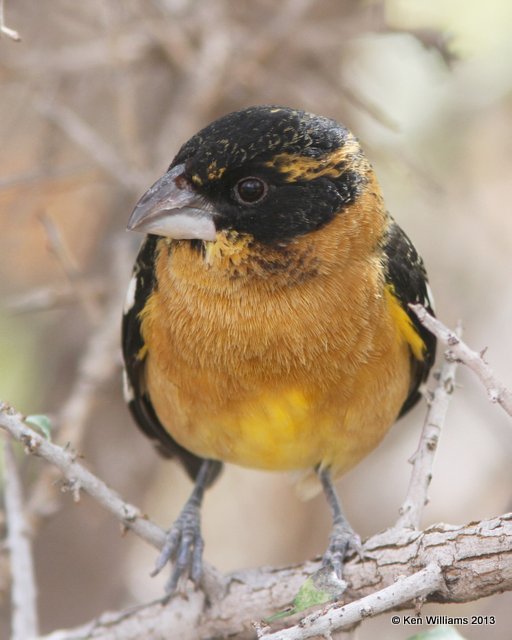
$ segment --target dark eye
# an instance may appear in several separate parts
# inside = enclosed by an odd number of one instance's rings
[[[253,177],[248,177],[240,180],[235,187],[235,195],[238,201],[245,204],[251,204],[259,202],[266,194],[268,190],[267,184],[261,179]]]

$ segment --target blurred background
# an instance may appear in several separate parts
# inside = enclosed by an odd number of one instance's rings
[[[82,454],[88,467],[162,526],[168,526],[177,515],[192,486],[177,465],[161,460],[133,424],[121,400],[118,336],[122,300],[140,239],[124,232],[135,199],[165,170],[178,148],[194,131],[226,112],[257,103],[285,104],[330,116],[349,126],[362,142],[382,184],[388,207],[425,258],[440,318],[451,327],[462,318],[467,342],[477,349],[488,346],[487,359],[502,379],[512,385],[512,289],[511,268],[512,238],[512,4],[507,0],[466,3],[462,0],[281,0],[91,0],[79,3],[62,0],[6,0],[5,23],[19,32],[23,41],[0,40],[0,289],[0,396],[27,414],[48,414],[54,422],[54,441],[68,443]],[[25,489],[36,536],[34,541],[42,631],[81,624],[107,609],[116,609],[161,596],[165,576],[149,579],[156,552],[132,535],[121,536],[119,524],[85,495],[77,504],[40,461],[20,457]],[[205,558],[223,570],[298,562],[323,552],[331,523],[323,497],[300,503],[287,475],[256,472],[230,467],[206,498],[204,512]],[[484,390],[468,372],[461,370],[438,453],[424,525],[440,521],[458,524],[510,511],[512,431],[504,413],[488,403]],[[415,449],[425,412],[424,404],[395,426],[379,449],[338,483],[347,513],[355,529],[365,538],[393,524],[405,494],[411,467],[407,461]],[[497,627],[460,629],[466,638],[510,639],[512,593],[465,605],[426,607],[430,613],[453,615],[494,614]],[[391,626],[388,616],[364,623],[357,638],[406,639],[413,632]],[[8,587],[5,556],[0,556],[1,635],[7,632]]]

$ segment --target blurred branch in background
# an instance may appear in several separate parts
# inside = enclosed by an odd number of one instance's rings
[[[68,305],[74,302],[77,302],[79,298],[77,290],[71,283],[66,285],[50,285],[12,296],[7,301],[5,307],[8,311],[14,314],[32,313],[36,311],[45,311]],[[79,290],[84,291],[86,296],[96,300],[105,294],[105,288],[101,279],[84,279],[80,277],[80,281]]]
[[[117,241],[112,249],[111,274],[109,280],[111,286],[101,317],[84,350],[79,362],[75,379],[69,395],[60,408],[56,421],[57,431],[56,438],[66,446],[71,443],[75,450],[80,448],[86,425],[94,408],[97,391],[112,375],[119,366],[119,310],[122,306],[126,276],[126,268],[128,247],[125,239]],[[58,474],[54,468],[48,467],[42,471],[32,489],[32,493],[28,503],[32,526],[37,529],[39,519],[53,514],[60,506],[60,502],[57,498],[58,492]]]
[[[18,32],[6,26],[5,22],[4,9],[4,0],[0,0],[0,33],[5,36],[12,40],[17,42],[22,41],[18,33]]]
[[[140,191],[148,182],[147,176],[140,176],[138,172],[130,171],[126,163],[126,159],[118,156],[105,140],[87,124],[79,118],[76,113],[55,101],[49,102],[41,100],[36,103],[36,108],[45,116],[68,135],[71,140],[85,150],[99,166],[105,170],[114,178],[130,193]]]
[[[96,298],[91,293],[89,287],[82,287],[81,274],[74,258],[66,245],[58,228],[50,217],[43,213],[38,216],[38,217],[45,231],[47,239],[49,251],[54,254],[60,264],[65,275],[88,317],[93,325],[99,321],[100,311]]]
[[[9,440],[1,439],[0,445],[3,449],[3,460],[6,520],[7,524],[7,545],[9,553],[11,580],[11,591],[12,613],[11,620],[12,632],[11,636],[12,640],[25,640],[38,636],[37,593],[31,547],[31,533],[25,517],[21,483],[18,473],[17,464],[12,445]]]
[[[468,317],[468,342],[492,347],[495,371],[505,378],[512,362],[510,265],[512,221],[504,204],[511,200],[509,147],[512,42],[510,35],[511,4],[506,0],[458,5],[441,1],[275,0],[151,0],[91,0],[87,2],[12,0],[6,4],[7,19],[24,37],[20,44],[0,38],[0,140],[3,146],[0,161],[0,294],[7,304],[0,315],[0,395],[25,412],[51,415],[55,442],[80,453],[105,481],[161,521],[170,522],[189,486],[173,465],[157,464],[155,455],[131,424],[120,397],[118,337],[122,300],[136,249],[129,241],[118,243],[135,199],[167,165],[183,141],[217,116],[250,104],[287,104],[336,118],[355,131],[372,158],[389,206],[424,255],[442,318]],[[41,631],[80,624],[108,608],[120,609],[162,594],[160,584],[145,577],[153,560],[144,556],[144,545],[120,545],[117,527],[85,499],[78,509],[59,495],[59,478],[49,467],[26,461],[18,468],[28,496],[26,516],[35,533],[35,563],[40,586],[39,609]],[[208,496],[204,517],[207,557],[227,571],[247,565],[292,563],[317,554],[324,544],[329,520],[318,503],[298,504],[281,477],[227,469],[222,484]],[[509,427],[490,414],[482,394],[466,394],[466,401],[453,404],[430,491],[429,522],[483,520],[510,507]],[[343,479],[347,508],[357,529],[364,535],[389,527],[408,474],[405,460],[414,447],[416,415],[393,431],[376,454]],[[509,640],[510,601],[509,595],[476,604],[471,611],[501,613],[499,640]],[[360,640],[383,636],[389,629],[370,620],[360,630]],[[72,267],[48,249],[48,236],[57,237],[57,254],[65,248]],[[7,607],[0,619],[0,637],[7,628]],[[464,629],[464,635],[475,640],[477,630]],[[42,211],[48,224],[46,232],[39,220]]]

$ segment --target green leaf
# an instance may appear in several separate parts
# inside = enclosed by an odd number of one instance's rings
[[[415,635],[409,638],[408,640],[465,640],[454,627],[447,625],[439,625],[432,629]]]
[[[344,581],[339,579],[330,567],[324,567],[313,574],[304,582],[290,606],[266,619],[265,622],[271,623],[275,621],[295,614],[316,605],[319,605],[338,600],[346,589],[347,585]]]
[[[44,436],[48,441],[51,441],[51,435],[52,425],[51,421],[49,417],[43,414],[34,414],[26,417],[25,422],[37,428]]]

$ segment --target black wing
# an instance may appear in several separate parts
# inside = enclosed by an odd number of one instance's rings
[[[432,314],[434,314],[433,305],[426,271],[422,260],[410,240],[393,219],[392,219],[385,239],[384,250],[386,258],[386,283],[392,286],[394,295],[410,319],[415,330],[424,342],[425,347],[423,360],[416,359],[411,351],[411,383],[409,394],[400,410],[399,417],[408,412],[417,402],[421,396],[419,389],[422,382],[426,380],[435,359],[436,347],[436,338],[419,321],[408,305],[412,303],[420,303]]]
[[[148,298],[157,285],[155,278],[154,266],[158,237],[149,234],[142,244],[134,266],[133,276],[130,284],[122,322],[122,349],[124,361],[124,395],[130,411],[137,424],[146,435],[153,440],[160,453],[166,457],[178,457],[191,478],[195,478],[203,460],[185,449],[172,438],[160,422],[144,385],[144,343],[141,331],[139,315],[145,305]]]

